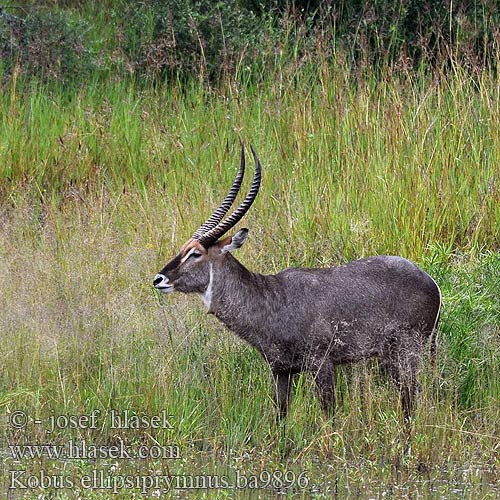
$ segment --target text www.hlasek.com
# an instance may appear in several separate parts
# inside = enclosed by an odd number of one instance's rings
[[[19,461],[26,459],[40,459],[45,458],[50,460],[73,459],[89,459],[93,460],[102,459],[179,459],[181,455],[179,446],[174,444],[170,445],[144,445],[134,446],[126,445],[121,439],[118,444],[109,446],[89,444],[84,440],[79,441],[71,440],[69,442],[61,445],[51,444],[37,444],[9,445],[9,450],[12,458]]]
[[[49,475],[42,470],[36,474],[29,474],[25,471],[10,471],[9,489],[25,490],[30,489],[59,489],[80,487],[89,490],[105,490],[112,493],[117,493],[123,490],[137,490],[142,494],[146,494],[152,491],[158,491],[164,493],[174,490],[207,489],[257,489],[272,488],[277,489],[306,488],[309,482],[306,471],[296,474],[292,471],[262,471],[258,474],[245,474],[238,470],[235,471],[235,476],[233,480],[223,475],[141,475],[138,470],[136,475],[111,474],[104,470],[94,470],[90,473],[77,478],[66,475]]]

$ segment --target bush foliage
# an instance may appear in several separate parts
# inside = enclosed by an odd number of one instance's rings
[[[245,0],[229,0],[214,2],[203,0],[146,0],[142,2],[129,2],[122,0],[67,2],[53,0],[49,2],[25,2],[22,10],[3,9],[0,13],[0,52],[7,75],[16,67],[28,74],[51,80],[82,80],[95,70],[113,75],[130,74],[156,79],[201,78],[211,82],[238,75],[242,68],[249,68],[257,79],[262,68],[283,61],[283,55],[291,60],[301,56],[311,57],[320,46],[323,56],[341,51],[353,65],[375,67],[388,64],[400,69],[411,69],[421,65],[442,68],[457,60],[475,68],[496,64],[500,31],[500,8],[494,0],[445,2],[426,0],[387,0],[336,2],[301,1],[289,2]]]
[[[88,35],[90,28],[89,23],[79,16],[68,11],[54,10],[34,10],[24,18],[9,16],[3,16],[0,23],[0,54],[5,68],[10,74],[15,66],[30,75],[36,75],[43,79],[67,81],[71,79],[81,79],[89,75],[94,68],[95,57],[91,49],[91,41]]]

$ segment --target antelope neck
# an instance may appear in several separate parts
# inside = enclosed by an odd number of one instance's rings
[[[236,259],[229,252],[222,262],[217,264],[212,264],[210,281],[203,298],[208,308],[208,314],[213,314],[231,330],[254,346],[260,345],[260,339],[256,338],[257,332],[261,330],[259,326],[259,318],[264,317],[269,306],[265,296],[273,277],[253,273],[246,268]],[[210,296],[209,305],[204,297]]]

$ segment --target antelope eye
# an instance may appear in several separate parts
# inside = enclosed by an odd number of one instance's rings
[[[198,258],[202,256],[202,253],[200,251],[196,250],[191,253],[192,258],[193,257]]]

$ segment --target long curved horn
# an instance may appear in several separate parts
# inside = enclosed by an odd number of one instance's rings
[[[199,239],[208,231],[216,227],[228,211],[235,199],[240,189],[245,171],[245,162],[244,145],[241,141],[241,160],[239,169],[232,186],[226,197],[222,203],[212,214],[194,233],[191,238],[194,239]]]
[[[252,145],[250,145],[255,162],[255,172],[251,187],[247,195],[239,207],[225,220],[201,236],[197,238],[205,248],[218,239],[230,229],[239,222],[248,210],[254,201],[259,191],[261,180],[261,165],[256,153]]]

